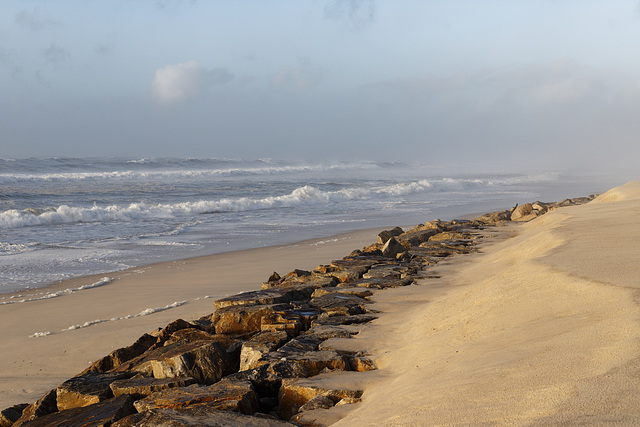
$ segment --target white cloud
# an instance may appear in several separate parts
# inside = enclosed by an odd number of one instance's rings
[[[199,62],[195,60],[166,66],[156,70],[151,86],[152,93],[157,100],[162,103],[174,103],[183,101],[197,96],[207,91],[212,85],[219,84],[223,84],[233,79],[233,75],[227,70],[222,68],[217,68],[210,70],[203,68]]]

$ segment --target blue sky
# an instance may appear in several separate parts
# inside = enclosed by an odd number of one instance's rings
[[[412,160],[427,163],[465,162],[498,165],[563,165],[635,168],[640,150],[640,6],[638,1],[544,0],[471,0],[427,1],[323,0],[253,1],[149,0],[80,1],[6,0],[0,4],[0,157],[59,156],[102,156],[269,157],[390,160]]]

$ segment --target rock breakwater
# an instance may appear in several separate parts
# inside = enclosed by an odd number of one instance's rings
[[[554,203],[529,203],[507,210],[484,215],[473,220],[431,221],[406,231],[398,227],[380,232],[376,243],[310,271],[295,270],[283,276],[274,273],[255,291],[243,293],[214,301],[214,313],[196,320],[176,320],[162,328],[142,336],[130,346],[115,350],[29,405],[17,405],[0,412],[0,426],[62,426],[227,425],[258,426],[311,425],[304,417],[305,411],[358,403],[364,391],[356,387],[322,388],[308,379],[322,373],[346,371],[361,372],[376,369],[375,356],[362,351],[349,351],[332,348],[327,342],[332,338],[351,338],[379,315],[369,297],[385,289],[411,285],[420,279],[429,277],[429,268],[445,258],[476,251],[481,229],[510,221],[527,221],[558,207],[589,202],[591,196]]]

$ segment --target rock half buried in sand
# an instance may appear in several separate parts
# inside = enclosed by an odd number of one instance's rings
[[[300,408],[316,396],[324,396],[330,399],[334,404],[346,397],[355,398],[361,398],[363,390],[333,389],[328,389],[319,387],[314,384],[312,380],[300,379],[284,379],[278,396],[279,404],[278,414],[284,419],[289,420],[298,412]]]
[[[134,403],[136,409],[140,412],[158,408],[170,408],[177,409],[192,406],[206,406],[212,409],[240,412],[246,414],[254,414],[258,408],[258,400],[250,381],[236,381],[224,380],[210,386],[193,385],[186,387],[168,389],[154,393]]]
[[[108,426],[120,419],[129,415],[137,413],[132,403],[132,398],[128,395],[124,395],[119,397],[110,399],[99,403],[88,406],[75,408],[59,412],[48,414],[26,424],[31,427],[59,427],[82,426]]]

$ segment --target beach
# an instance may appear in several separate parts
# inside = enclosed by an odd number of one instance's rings
[[[360,403],[307,411],[304,420],[322,425],[485,425],[638,424],[640,411],[637,406],[640,339],[640,310],[637,304],[639,276],[634,264],[640,254],[640,227],[634,217],[640,209],[640,182],[614,188],[587,204],[557,208],[527,223],[508,222],[483,229],[479,253],[456,256],[427,269],[428,276],[413,285],[377,292],[371,297],[379,318],[362,326],[351,339],[331,338],[331,347],[364,351],[375,361],[376,371],[319,374],[308,381],[330,388],[336,384],[364,390]],[[297,268],[310,269],[375,242],[379,228],[287,245],[167,262],[110,274],[105,284],[50,298],[2,306],[0,317],[6,331],[0,357],[5,361],[0,372],[0,407],[33,401],[117,347],[128,346],[140,336],[179,318],[191,320],[212,313],[215,299],[258,288],[274,270],[282,274]],[[101,282],[103,275],[65,281],[38,293],[53,293]]]
[[[314,269],[320,263],[343,257],[354,249],[374,242],[378,230],[366,230],[320,239],[308,240],[294,244],[227,253],[178,261],[166,262],[110,274],[114,281],[105,285],[51,298],[0,306],[0,322],[3,326],[0,360],[5,361],[0,366],[0,408],[35,401],[45,393],[86,368],[93,362],[117,348],[129,345],[142,335],[163,326],[176,319],[193,320],[213,312],[213,303],[215,299],[245,291],[256,290],[275,271],[284,274],[296,268]],[[104,274],[65,281],[50,287],[33,291],[39,296],[98,282]],[[170,306],[176,302],[185,304],[151,314],[114,321],[108,319],[142,313],[146,310]],[[106,321],[62,332],[67,328],[96,320]],[[31,337],[35,333],[47,333],[51,335]],[[16,300],[26,299],[23,292]]]

